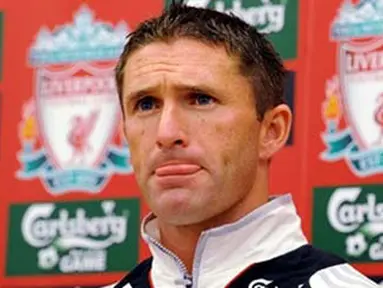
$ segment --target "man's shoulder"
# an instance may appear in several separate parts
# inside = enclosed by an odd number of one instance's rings
[[[346,287],[375,288],[379,286],[374,282],[370,279],[361,273],[348,263],[341,258],[335,255],[311,246],[311,251],[312,256],[317,258],[320,264],[317,269],[311,276],[309,280],[310,287],[315,288]]]
[[[113,284],[103,287],[101,288],[124,288],[141,287],[143,288],[150,287],[149,274],[151,268],[152,262],[152,257],[151,257],[147,259],[138,264],[133,270],[128,273],[119,281]]]
[[[379,287],[378,285],[367,277],[362,274],[357,270],[349,264],[345,263],[346,264],[340,264],[333,266],[328,267],[318,271],[310,277],[309,282],[310,287],[315,288],[349,287],[371,288],[375,288]]]
[[[267,287],[280,288],[286,287],[297,288],[332,288],[336,287],[343,288],[349,288],[353,287],[364,288],[378,288],[376,284],[356,270],[343,259],[335,255],[316,248],[310,245],[305,245],[297,249],[281,256],[264,262],[253,264],[245,270],[232,281],[228,287],[232,288],[245,287],[265,287],[261,285],[267,284]]]
[[[306,255],[306,261],[302,261],[303,265],[311,266],[309,279],[308,280],[308,287],[315,288],[326,288],[341,287],[347,288],[351,287],[366,288],[375,288],[379,287],[377,284],[361,273],[343,259],[336,255],[317,248],[310,245],[308,245],[302,249]]]

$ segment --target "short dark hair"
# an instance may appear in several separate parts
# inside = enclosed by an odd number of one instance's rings
[[[169,8],[164,10],[160,16],[145,21],[126,37],[128,38],[116,68],[116,81],[121,107],[122,107],[124,68],[129,56],[138,49],[154,42],[167,42],[181,38],[187,38],[199,40],[209,45],[221,45],[225,47],[229,55],[236,56],[239,60],[239,67],[242,74],[250,80],[256,99],[256,111],[261,120],[267,110],[285,102],[284,97],[284,87],[285,71],[282,60],[271,44],[263,34],[259,33],[256,29],[233,14],[228,15],[208,8],[197,8],[173,1]]]

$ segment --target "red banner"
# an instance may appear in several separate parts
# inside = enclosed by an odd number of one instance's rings
[[[0,212],[0,272],[0,287],[97,286],[113,282],[122,277],[137,262],[150,254],[139,235],[139,221],[148,211],[135,181],[130,161],[129,149],[121,131],[121,119],[113,72],[115,64],[125,42],[125,36],[143,20],[158,14],[170,2],[165,0],[125,1],[36,0],[30,1],[13,0],[0,2]],[[265,32],[283,58],[288,70],[285,96],[294,113],[293,130],[287,145],[271,162],[270,188],[273,195],[292,193],[301,217],[305,234],[316,246],[344,257],[364,273],[377,279],[383,275],[383,231],[378,230],[383,218],[381,197],[383,178],[383,88],[382,84],[383,58],[383,7],[381,1],[365,0],[355,1],[205,0],[206,7],[228,12],[236,12],[252,25]],[[73,236],[69,242],[65,234]],[[102,233],[93,227],[102,227]]]

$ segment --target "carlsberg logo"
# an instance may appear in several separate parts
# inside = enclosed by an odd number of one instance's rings
[[[84,208],[76,208],[74,216],[70,217],[69,211],[65,208],[60,208],[57,212],[55,204],[49,203],[31,205],[25,212],[22,219],[21,228],[23,239],[32,247],[37,248],[37,264],[40,270],[50,270],[57,269],[61,272],[67,273],[78,272],[107,271],[108,248],[115,244],[123,243],[127,236],[127,231],[128,213],[122,216],[114,215],[115,201],[103,201],[101,205],[104,216],[89,216]]]
[[[341,187],[326,187],[316,188],[314,194],[313,241],[313,245],[338,255],[353,263],[362,262],[374,262],[383,260],[383,193],[383,185],[365,185],[367,186]]]
[[[113,214],[115,203],[112,201],[105,201],[101,205],[106,216],[96,217],[88,217],[85,210],[81,208],[77,209],[74,217],[69,217],[69,212],[65,209],[61,209],[57,212],[59,216],[55,219],[51,217],[55,210],[55,205],[51,203],[31,205],[25,213],[22,222],[22,234],[25,241],[30,245],[37,248],[45,247],[56,241],[59,246],[64,249],[68,249],[76,247],[98,249],[104,249],[115,243],[120,243],[124,241],[126,237],[127,217],[123,216],[117,216]]]
[[[285,18],[286,0],[281,0],[278,4],[274,4],[269,0],[260,0],[260,5],[247,8],[243,7],[243,0],[232,0],[232,9],[227,9],[225,5],[225,1],[221,0],[216,0],[213,9],[214,9],[220,12],[228,13],[232,13],[243,19],[245,21],[250,25],[257,27],[260,33],[275,33],[279,32],[284,28],[285,22]],[[190,6],[205,8],[210,4],[211,0],[190,0],[185,2]]]
[[[377,203],[375,194],[371,193],[366,194],[366,200],[362,203],[355,203],[362,191],[362,188],[358,187],[345,187],[343,188],[339,188],[335,190],[329,201],[327,209],[327,214],[329,222],[336,231],[343,233],[351,233],[359,229],[364,223],[368,223],[368,225],[363,225],[370,231],[365,231],[374,234],[383,233],[383,203]]]
[[[135,267],[138,261],[140,210],[140,199],[131,197],[126,199],[108,199],[102,200],[37,203],[12,204],[9,211],[9,224],[6,267],[6,275],[11,276],[36,275],[49,275],[67,273],[91,273],[129,271]],[[20,259],[23,259],[23,265],[20,265]],[[125,261],[120,261],[122,256]]]

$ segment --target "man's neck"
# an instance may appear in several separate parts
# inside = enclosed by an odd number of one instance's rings
[[[160,233],[160,243],[179,257],[186,267],[190,275],[191,274],[196,247],[199,239],[202,232],[212,228],[235,222],[243,217],[258,207],[264,204],[268,201],[267,197],[267,193],[252,193],[245,199],[231,209],[204,222],[193,225],[177,226],[164,223],[158,219],[158,226]]]

